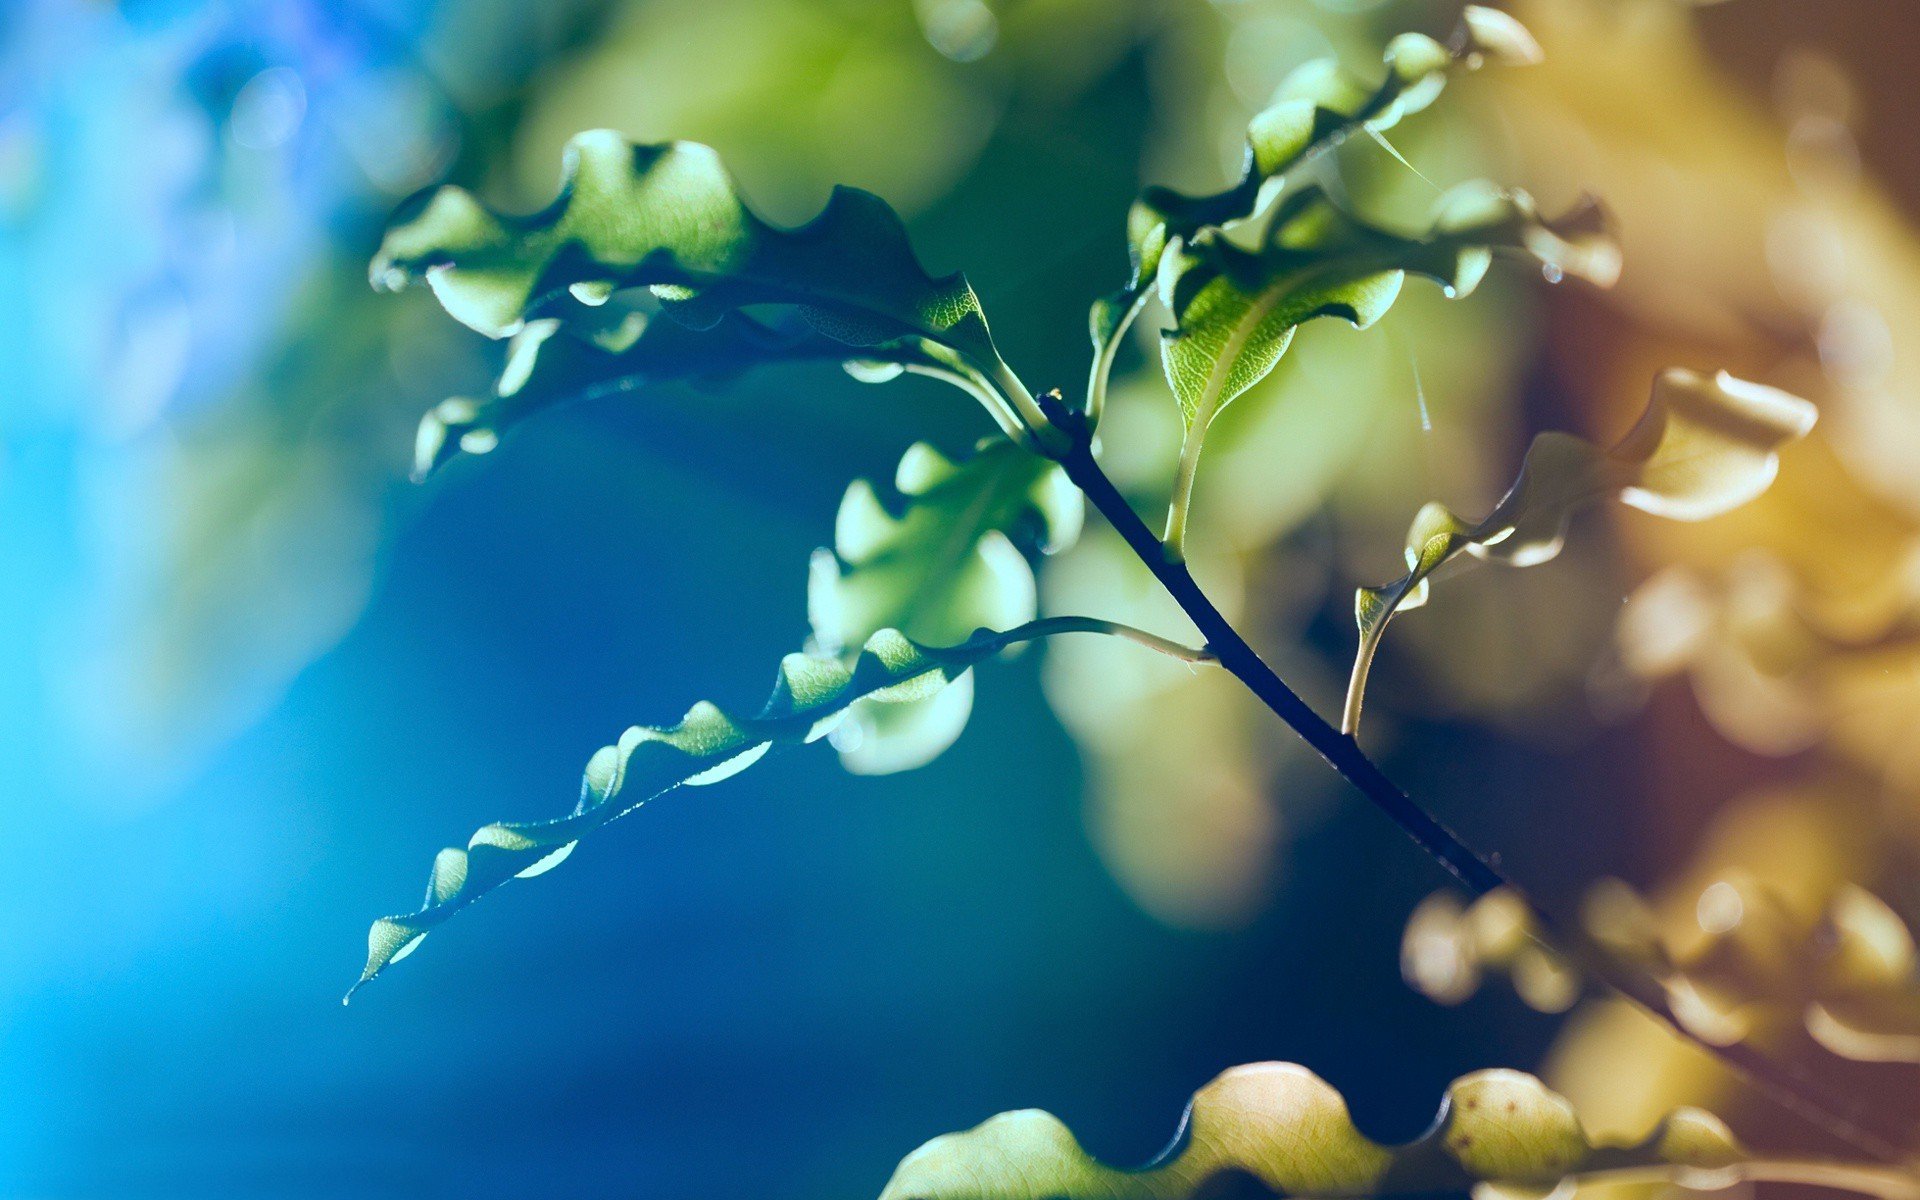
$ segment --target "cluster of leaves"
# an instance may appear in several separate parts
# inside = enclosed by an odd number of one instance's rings
[[[1117,346],[1156,293],[1173,322],[1162,334],[1162,363],[1182,417],[1183,441],[1164,539],[1170,556],[1183,557],[1188,508],[1206,434],[1216,416],[1275,369],[1300,325],[1317,317],[1339,317],[1366,328],[1392,307],[1408,271],[1432,278],[1451,296],[1465,296],[1479,283],[1497,249],[1534,256],[1553,277],[1572,275],[1609,285],[1618,274],[1618,252],[1591,202],[1556,223],[1540,219],[1529,196],[1477,181],[1443,195],[1425,235],[1401,236],[1363,222],[1315,187],[1287,188],[1321,157],[1360,133],[1385,143],[1383,132],[1436,100],[1454,69],[1474,69],[1489,61],[1520,65],[1538,61],[1539,49],[1522,25],[1494,10],[1469,5],[1449,46],[1417,33],[1401,34],[1386,49],[1384,80],[1372,85],[1327,60],[1306,63],[1282,82],[1273,104],[1250,122],[1242,177],[1225,191],[1196,197],[1150,186],[1133,205],[1127,220],[1131,271],[1124,288],[1096,302],[1089,318],[1094,350],[1086,401],[1089,418],[1098,420]],[[1235,238],[1265,221],[1252,246]]]
[[[590,759],[575,809],[556,820],[490,824],[436,858],[422,907],[374,923],[362,984],[414,950],[429,931],[500,884],[552,870],[584,836],[669,789],[721,781],[780,746],[833,738],[851,770],[881,772],[918,766],[951,745],[969,717],[972,667],[1026,642],[1069,631],[1118,634],[1195,663],[1212,656],[1099,618],[1040,615],[1031,558],[1069,545],[1081,529],[1083,499],[1061,464],[1089,451],[1117,341],[1156,295],[1167,313],[1161,357],[1185,432],[1163,549],[1178,560],[1204,434],[1220,412],[1275,368],[1301,323],[1328,315],[1367,327],[1395,302],[1408,272],[1434,280],[1452,297],[1471,293],[1502,251],[1605,286],[1620,264],[1596,205],[1548,221],[1526,195],[1475,182],[1445,194],[1425,231],[1381,229],[1290,174],[1359,132],[1374,136],[1433,101],[1453,68],[1533,60],[1538,49],[1512,18],[1470,7],[1451,46],[1411,33],[1390,44],[1383,82],[1366,83],[1327,63],[1302,68],[1251,126],[1243,178],[1224,192],[1196,198],[1149,188],[1129,213],[1130,279],[1093,308],[1094,366],[1076,417],[1029,390],[998,353],[977,297],[962,275],[930,276],[916,260],[899,216],[872,194],[839,188],[817,218],[792,230],[765,223],[748,208],[712,150],[686,142],[637,147],[603,131],[570,143],[560,197],[531,217],[502,215],[458,188],[442,188],[403,207],[371,268],[382,289],[424,279],[454,318],[510,345],[491,397],[443,401],[420,424],[415,467],[423,475],[459,453],[488,452],[514,424],[563,401],[674,382],[712,383],[752,367],[837,360],[859,379],[880,383],[909,371],[945,380],[979,401],[1001,429],[959,462],[918,444],[900,460],[890,499],[864,480],[851,486],[808,578],[809,651],[786,658],[766,706],[750,717],[698,703],[674,726],[634,726]],[[1051,1117],[1018,1113],[929,1145],[902,1164],[889,1197],[1189,1196],[1241,1176],[1283,1193],[1360,1196],[1489,1186],[1539,1192],[1586,1174],[1652,1172],[1729,1181],[1757,1167],[1709,1116],[1681,1112],[1640,1145],[1595,1147],[1562,1101],[1529,1077],[1493,1071],[1459,1081],[1434,1132],[1407,1147],[1379,1147],[1354,1130],[1337,1095],[1299,1068],[1270,1065],[1231,1071],[1196,1097],[1180,1141],[1151,1168],[1117,1173],[1090,1160]],[[1769,388],[1675,372],[1660,378],[1648,416],[1612,451],[1554,433],[1536,441],[1520,480],[1487,520],[1472,525],[1433,505],[1417,519],[1404,580],[1361,593],[1361,641],[1350,718],[1387,618],[1424,598],[1428,576],[1459,553],[1524,564],[1552,556],[1574,507],[1611,493],[1658,514],[1696,520],[1746,500],[1772,479],[1776,447],[1811,423],[1806,406]]]
[[[1213,657],[1100,618],[1041,615],[1033,561],[1078,537],[1085,503],[1062,463],[1087,463],[1119,341],[1157,298],[1166,313],[1160,356],[1184,432],[1162,549],[1177,563],[1205,433],[1220,413],[1275,369],[1302,323],[1325,316],[1368,327],[1393,306],[1409,273],[1436,281],[1449,297],[1469,295],[1502,253],[1604,286],[1619,274],[1619,254],[1596,204],[1547,220],[1526,194],[1472,182],[1443,195],[1426,229],[1396,232],[1367,221],[1298,175],[1355,134],[1375,137],[1432,102],[1456,69],[1535,60],[1539,48],[1511,17],[1470,6],[1451,44],[1409,33],[1391,42],[1377,82],[1320,62],[1298,70],[1251,125],[1242,178],[1211,196],[1148,188],[1129,211],[1127,284],[1092,307],[1093,365],[1078,413],[1030,390],[999,355],[978,298],[962,275],[930,276],[915,257],[901,219],[878,197],[843,187],[812,222],[786,230],[755,216],[711,149],[686,142],[636,146],[601,130],[569,144],[560,197],[533,216],[502,215],[459,188],[441,188],[402,207],[371,268],[378,288],[425,281],[454,318],[509,345],[491,396],[445,400],[420,422],[416,472],[495,447],[514,425],[562,402],[675,382],[707,385],[760,366],[827,360],[872,383],[910,372],[948,381],[982,404],[1000,430],[959,460],[917,444],[900,459],[890,494],[863,480],[850,487],[807,577],[808,647],[783,661],[770,699],[750,717],[702,701],[671,726],[636,725],[590,758],[574,810],[554,820],[490,824],[436,858],[421,908],[374,923],[361,985],[415,949],[429,932],[502,883],[551,871],[585,836],[670,789],[719,782],[780,747],[830,738],[854,772],[900,771],[930,761],[958,737],[972,709],[972,668],[1028,642],[1067,632],[1115,633],[1197,664]],[[1579,1180],[1667,1178],[1691,1187],[1776,1178],[1914,1195],[1912,1185],[1862,1169],[1754,1158],[1709,1113],[1682,1109],[1634,1144],[1595,1145],[1563,1099],[1519,1072],[1486,1071],[1455,1082],[1432,1130],[1406,1146],[1380,1146],[1359,1133],[1335,1091],[1300,1067],[1267,1063],[1229,1071],[1195,1096],[1172,1147],[1145,1168],[1117,1171],[1090,1158],[1056,1118],[1016,1112],[930,1143],[901,1163],[884,1200],[1184,1200],[1246,1183],[1276,1194],[1352,1197],[1484,1191],[1536,1198]],[[1394,612],[1423,603],[1434,573],[1461,556],[1528,566],[1557,554],[1574,510],[1610,496],[1657,515],[1696,521],[1745,502],[1773,480],[1779,448],[1813,423],[1804,401],[1739,380],[1671,370],[1657,379],[1647,414],[1610,450],[1558,432],[1537,438],[1513,487],[1485,519],[1470,523],[1435,503],[1415,517],[1402,579],[1358,592],[1359,645],[1344,725],[1354,731],[1369,665]],[[1761,937],[1733,925],[1682,953],[1649,935],[1622,900],[1603,943],[1659,976],[1705,1039],[1736,1040],[1783,1003],[1820,1039],[1858,1057],[1920,1057],[1920,1004],[1911,985],[1916,953],[1903,925],[1863,893],[1847,893],[1810,928],[1775,920]],[[1430,901],[1408,932],[1409,976],[1442,999],[1463,999],[1486,969],[1510,970],[1531,1002],[1557,1011],[1578,997],[1578,976],[1537,938],[1527,906],[1498,892],[1468,908]]]
[[[526,218],[500,214],[458,187],[437,188],[402,208],[369,269],[374,286],[392,291],[423,277],[452,317],[493,338],[516,336],[546,318],[575,329],[580,306],[600,307],[622,292],[639,292],[669,319],[580,326],[592,350],[568,345],[568,361],[543,371],[539,362],[557,330],[551,327],[522,339],[499,391],[498,416],[530,409],[541,393],[625,386],[654,379],[723,375],[750,363],[793,357],[828,357],[820,338],[868,374],[917,370],[951,379],[982,400],[1010,435],[1029,437],[1046,422],[999,355],[975,293],[960,274],[935,278],[920,267],[899,216],[879,198],[855,188],[837,188],[819,216],[795,230],[778,229],[751,213],[713,149],[686,141],[638,147],[605,130],[580,134],[566,148],[561,194],[549,208]],[[771,326],[741,309],[772,309],[782,320]],[[462,429],[463,443],[481,429],[500,432],[493,424]],[[583,375],[575,350],[595,364]]]
[[[1221,192],[1191,197],[1160,186],[1146,188],[1129,210],[1127,225],[1131,269],[1125,286],[1094,304],[1089,321],[1095,351],[1087,402],[1096,420],[1117,345],[1147,302],[1168,251],[1208,230],[1225,228],[1253,216],[1267,196],[1286,184],[1289,176],[1359,133],[1379,138],[1406,117],[1427,107],[1439,96],[1452,69],[1475,69],[1488,60],[1521,66],[1539,60],[1539,46],[1522,26],[1496,10],[1468,5],[1451,47],[1414,32],[1392,40],[1384,54],[1385,76],[1376,86],[1346,71],[1333,60],[1315,60],[1295,70],[1279,85],[1273,103],[1250,121],[1242,178]]]
[[[982,442],[971,457],[956,464],[925,443],[913,445],[899,462],[894,485],[903,503],[892,512],[866,480],[850,485],[836,516],[833,548],[817,550],[810,565],[806,600],[814,651],[838,656],[889,626],[931,646],[964,642],[977,629],[1010,629],[1034,620],[1038,612],[1037,586],[1025,549],[1055,554],[1076,541],[1085,503],[1057,465],[1001,438]],[[837,737],[843,763],[858,773],[885,773],[921,766],[952,744],[966,724],[971,708],[971,676],[962,676],[955,686],[913,703],[861,701]]]
[[[961,275],[931,276],[917,262],[900,218],[876,196],[842,187],[813,221],[792,230],[769,225],[748,208],[712,150],[688,142],[638,147],[602,130],[569,143],[559,198],[530,217],[500,214],[460,188],[443,187],[402,206],[370,269],[375,286],[390,289],[424,279],[450,314],[481,333],[511,341],[492,397],[443,401],[420,423],[415,466],[422,475],[457,454],[488,452],[514,424],[563,401],[676,381],[709,383],[757,366],[837,359],[858,378],[879,383],[908,371],[944,379],[981,401],[1003,432],[958,464],[921,445],[902,458],[890,507],[869,484],[855,483],[841,506],[832,548],[815,555],[808,590],[812,656],[803,676],[837,667],[856,680],[876,642],[948,648],[970,667],[991,643],[973,630],[1007,630],[1008,645],[1039,615],[1029,554],[1062,549],[1079,532],[1082,500],[1054,460],[1067,436],[998,354],[976,294]],[[1324,192],[1307,187],[1273,204],[1258,246],[1240,247],[1228,227],[1253,218],[1290,172],[1359,132],[1376,134],[1437,96],[1451,68],[1533,58],[1531,40],[1509,17],[1474,8],[1451,47],[1411,33],[1391,44],[1385,82],[1369,85],[1325,62],[1302,69],[1250,129],[1247,173],[1232,190],[1200,199],[1149,189],[1128,221],[1134,271],[1095,354],[1103,362],[1158,280],[1175,326],[1165,336],[1167,372],[1196,436],[1216,412],[1273,367],[1300,322],[1332,314],[1365,325],[1391,305],[1407,270],[1433,277],[1458,295],[1471,290],[1499,248],[1526,253],[1570,271],[1606,277],[1613,254],[1589,209],[1567,225],[1540,221],[1525,197],[1479,186],[1451,197],[1426,235],[1395,235],[1342,212]],[[804,740],[779,689],[766,718],[787,722],[765,735],[700,708],[671,730],[638,725],[590,765],[575,813],[552,823],[489,825],[438,859],[422,910],[376,923],[362,982],[411,949],[427,929],[508,878],[550,868],[581,835],[672,785],[716,778],[715,768],[777,740]],[[957,737],[971,710],[971,678],[963,668],[910,696],[891,684],[864,691],[838,680],[805,709],[815,717],[831,692],[843,758],[854,771],[900,770],[928,761]],[[637,784],[612,767],[636,747],[692,747]]]
[[[1651,907],[1625,885],[1613,880],[1594,889],[1582,915],[1589,937],[1617,960],[1637,965],[1662,982],[1676,1015],[1698,1036],[1716,1046],[1775,1036],[1799,1028],[1836,1055],[1861,1061],[1920,1062],[1920,956],[1909,928],[1883,901],[1857,886],[1841,886],[1816,908],[1795,904],[1750,876],[1735,873],[1713,882],[1694,899],[1694,934],[1679,943],[1663,935]],[[1486,971],[1507,972],[1522,1000],[1543,1011],[1563,1011],[1579,996],[1579,971],[1549,944],[1524,905],[1509,893],[1497,891],[1464,906],[1450,893],[1435,894],[1416,909],[1403,941],[1403,969],[1410,983],[1436,1001],[1456,1004],[1474,993]]]
[[[489,452],[513,424],[562,401],[676,381],[705,382],[773,363],[829,359],[875,382],[908,370],[944,378],[983,401],[1009,436],[989,440],[958,464],[923,444],[906,452],[894,481],[901,503],[891,510],[864,481],[851,486],[836,520],[833,547],[817,553],[808,579],[811,653],[788,658],[766,710],[748,719],[700,704],[673,728],[636,726],[590,761],[574,813],[554,821],[489,825],[437,857],[422,909],[375,923],[361,984],[416,947],[427,931],[504,881],[550,870],[583,835],[674,785],[711,782],[744,767],[775,742],[812,741],[838,725],[844,758],[855,771],[899,770],[925,762],[957,737],[971,706],[970,666],[1033,635],[1037,591],[1023,550],[1052,551],[1071,543],[1081,525],[1081,499],[1052,460],[1025,449],[1049,427],[998,355],[973,292],[961,276],[930,277],[915,260],[899,218],[877,197],[843,188],[806,227],[781,231],[752,215],[711,150],[690,144],[634,147],[608,133],[586,133],[569,145],[562,196],[544,212],[522,219],[495,213],[458,188],[443,188],[402,209],[371,269],[375,285],[390,288],[424,277],[450,313],[482,333],[512,339],[491,399],[443,401],[421,421],[415,471],[423,475],[460,452]]]
[[[1355,1128],[1341,1094],[1302,1066],[1264,1062],[1230,1069],[1195,1094],[1168,1149],[1143,1168],[1110,1168],[1085,1153],[1066,1126],[1049,1113],[1031,1110],[1001,1114],[968,1131],[936,1138],[901,1161],[881,1200],[1183,1200],[1233,1194],[1340,1198],[1462,1194],[1534,1200],[1581,1182],[1668,1180],[1693,1188],[1721,1188],[1743,1180],[1833,1180],[1828,1163],[1759,1160],[1741,1147],[1718,1118],[1697,1108],[1676,1109],[1644,1138],[1628,1145],[1596,1144],[1583,1130],[1571,1104],[1530,1075],[1510,1070],[1481,1071],[1452,1083],[1433,1126],[1417,1140],[1400,1146],[1381,1146]]]

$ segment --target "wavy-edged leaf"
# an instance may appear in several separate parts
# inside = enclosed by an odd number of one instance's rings
[[[794,654],[783,660],[770,698],[756,716],[734,716],[707,701],[694,705],[678,723],[667,727],[635,726],[591,757],[585,771],[579,800],[569,815],[547,821],[489,824],[476,831],[465,848],[444,848],[434,861],[425,901],[416,912],[381,918],[370,929],[367,962],[355,990],[416,948],[426,934],[502,883],[543,873],[562,862],[580,839],[674,787],[715,783],[751,765],[776,744],[802,744],[827,735],[853,703],[866,699],[910,700],[935,694],[984,658],[1050,631],[1037,626],[1025,626],[1000,633],[982,631],[961,644],[940,649],[917,644],[893,629],[875,632],[851,664],[826,656]]]
[[[1497,250],[1522,252],[1561,272],[1609,285],[1617,275],[1619,259],[1600,210],[1590,202],[1557,221],[1542,220],[1526,193],[1499,191],[1482,182],[1450,190],[1437,204],[1431,229],[1414,238],[1375,228],[1344,213],[1318,188],[1295,193],[1275,212],[1259,250],[1246,250],[1214,232],[1197,236],[1181,253],[1163,258],[1160,284],[1176,325],[1163,336],[1162,361],[1189,433],[1204,429],[1220,412],[1274,368],[1301,323],[1320,317],[1340,317],[1363,329],[1378,320],[1392,305],[1408,272],[1435,280],[1449,296],[1462,297],[1476,289]]]
[[[1915,1185],[1891,1169],[1757,1158],[1741,1147],[1718,1117],[1697,1108],[1677,1108],[1643,1139],[1627,1144],[1597,1143],[1586,1134],[1571,1103],[1529,1074],[1510,1070],[1476,1071],[1453,1082],[1431,1130],[1408,1145],[1377,1144],[1355,1127],[1341,1094],[1305,1068],[1288,1063],[1262,1063],[1230,1068],[1194,1095],[1171,1146],[1146,1167],[1121,1170],[1092,1159],[1058,1118],[1035,1109],[1001,1114],[966,1132],[938,1137],[901,1161],[880,1200],[1189,1200],[1229,1194],[1347,1198],[1468,1193],[1539,1198],[1573,1181],[1666,1178],[1689,1187],[1720,1188],[1742,1180],[1803,1180],[1819,1177],[1834,1185],[1914,1195]]]
[[[1595,888],[1584,907],[1583,920],[1590,937],[1612,955],[1660,979],[1676,1017],[1692,1032],[1712,1044],[1733,1044],[1798,1026],[1835,1055],[1863,1061],[1920,1062],[1920,956],[1908,926],[1886,903],[1858,886],[1842,885],[1816,905],[1799,904],[1745,873],[1729,872],[1693,896],[1687,937],[1669,940],[1648,904],[1624,884],[1613,880]],[[1521,999],[1541,1011],[1563,1011],[1578,995],[1579,975],[1546,941],[1523,903],[1505,891],[1496,891],[1464,906],[1448,892],[1430,897],[1416,909],[1403,938],[1403,971],[1409,983],[1439,1003],[1458,1003],[1473,993],[1489,970],[1509,974]]]
[[[739,313],[726,313],[709,328],[696,328],[643,310],[606,307],[569,322],[550,317],[529,320],[513,337],[493,395],[483,401],[454,396],[424,415],[416,439],[415,478],[423,477],[459,453],[482,454],[492,450],[511,426],[557,405],[676,381],[717,382],[754,368],[783,362],[847,360],[851,348],[802,328],[781,330]],[[900,355],[917,355],[917,349],[903,343],[896,348]],[[863,347],[861,355],[869,358],[877,351]]]
[[[1005,628],[1032,620],[1035,609],[1032,576],[1015,543],[1052,553],[1072,544],[1081,529],[1084,501],[1057,463],[1001,439],[990,439],[958,463],[923,442],[910,447],[898,464],[893,485],[901,501],[891,508],[867,480],[856,481],[845,494],[836,517],[833,549],[816,551],[809,580],[808,611],[816,645],[826,653],[838,653],[882,628],[895,628],[927,644],[951,643],[980,628]]]
[[[1425,603],[1429,578],[1441,566],[1462,554],[1514,566],[1531,566],[1558,554],[1574,511],[1610,496],[1646,512],[1679,520],[1703,520],[1731,510],[1763,493],[1777,474],[1779,448],[1807,433],[1818,415],[1811,403],[1785,392],[1720,373],[1711,378],[1678,368],[1664,371],[1655,379],[1648,408],[1620,443],[1607,451],[1575,435],[1554,431],[1539,435],[1529,448],[1516,482],[1485,519],[1470,523],[1437,502],[1424,506],[1413,520],[1406,543],[1407,573],[1388,585],[1357,589],[1355,609],[1360,638],[1342,726],[1350,733],[1356,730],[1368,671],[1387,624],[1396,612]]]
[[[578,134],[566,148],[561,195],[545,210],[523,217],[498,213],[461,188],[443,187],[408,201],[388,230],[370,271],[375,286],[393,290],[423,277],[452,316],[491,337],[509,336],[537,318],[567,311],[565,294],[587,305],[601,304],[620,289],[647,287],[676,319],[702,329],[744,305],[791,305],[814,331],[850,347],[879,348],[903,342],[1008,394],[1010,402],[1031,407],[1031,399],[999,357],[977,298],[962,275],[930,276],[917,261],[900,217],[880,198],[854,188],[838,188],[816,219],[787,230],[764,222],[748,208],[714,150],[691,142],[636,145],[607,130]]]
[[[851,706],[846,719],[834,729],[829,738],[845,769],[856,775],[887,775],[924,767],[955,744],[966,728],[972,712],[975,688],[973,672],[966,672],[934,695],[902,700],[863,700]]]
[[[833,548],[816,551],[809,568],[808,608],[815,649],[838,655],[882,628],[894,628],[925,644],[951,644],[982,628],[1008,628],[1031,621],[1037,614],[1035,575],[1022,549],[1051,554],[1073,543],[1083,522],[1083,499],[1058,464],[1001,438],[982,442],[973,455],[957,464],[923,442],[908,449],[898,465],[894,484],[902,503],[891,509],[865,479],[850,485],[837,514]],[[951,746],[970,716],[970,686],[911,701],[863,700],[834,737],[846,766],[859,773],[887,773],[922,766]]]
[[[1407,116],[1428,106],[1443,90],[1451,68],[1472,69],[1487,61],[1522,64],[1539,61],[1540,49],[1523,27],[1504,12],[1469,5],[1450,47],[1415,32],[1396,37],[1384,51],[1385,77],[1375,85],[1344,70],[1332,59],[1303,64],[1282,82],[1271,105],[1251,120],[1241,180],[1221,192],[1192,197],[1161,186],[1146,188],[1130,208],[1127,225],[1131,271],[1125,287],[1093,304],[1089,328],[1095,348],[1094,380],[1103,381],[1122,334],[1148,295],[1166,249],[1210,227],[1224,226],[1254,215],[1264,194],[1281,185],[1289,173],[1357,133],[1381,134]]]

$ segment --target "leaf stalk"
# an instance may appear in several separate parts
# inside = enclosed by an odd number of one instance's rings
[[[1022,640],[1033,640],[1064,633],[1081,632],[1116,636],[1192,665],[1219,665],[1219,658],[1209,647],[1194,648],[1128,625],[1108,620],[1083,616],[1059,616],[1040,619],[1021,627]]]
[[[1185,558],[1185,537],[1195,482],[1206,430],[1205,423],[1196,423],[1187,430],[1183,439],[1175,480],[1171,491],[1165,529],[1161,540],[1163,557],[1173,562],[1183,562]]]
[[[1133,296],[1110,333],[1101,334],[1096,329],[1095,351],[1090,368],[1084,411],[1088,424],[1096,429],[1103,413],[1112,368],[1120,345],[1149,299],[1150,293],[1143,289]]]

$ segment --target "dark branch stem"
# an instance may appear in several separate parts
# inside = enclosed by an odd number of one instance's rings
[[[1475,851],[1398,786],[1350,738],[1325,721],[1266,664],[1198,586],[1184,563],[1171,557],[1094,459],[1084,421],[1043,396],[1050,417],[1072,435],[1072,447],[1059,459],[1067,473],[1192,620],[1218,661],[1475,896],[1503,888],[1526,897],[1490,860]],[[1844,1099],[1794,1065],[1775,1061],[1748,1044],[1714,1045],[1690,1031],[1671,1009],[1664,986],[1652,976],[1617,961],[1571,923],[1557,921],[1530,900],[1525,901],[1542,929],[1586,971],[1746,1078],[1763,1095],[1856,1151],[1894,1166],[1904,1166],[1908,1157],[1893,1139],[1878,1132],[1859,1106]]]

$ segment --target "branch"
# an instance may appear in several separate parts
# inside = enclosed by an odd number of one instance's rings
[[[1073,444],[1059,460],[1067,473],[1199,629],[1209,651],[1267,707],[1476,896],[1504,887],[1522,898],[1551,939],[1596,978],[1740,1074],[1769,1100],[1866,1156],[1899,1167],[1907,1158],[1894,1140],[1876,1131],[1861,1107],[1837,1095],[1796,1065],[1776,1061],[1744,1042],[1720,1047],[1697,1036],[1678,1020],[1658,979],[1619,963],[1571,924],[1557,921],[1387,776],[1352,739],[1325,721],[1266,664],[1200,588],[1183,562],[1170,555],[1094,459],[1087,423],[1051,393],[1037,398],[1056,426],[1070,434]]]

